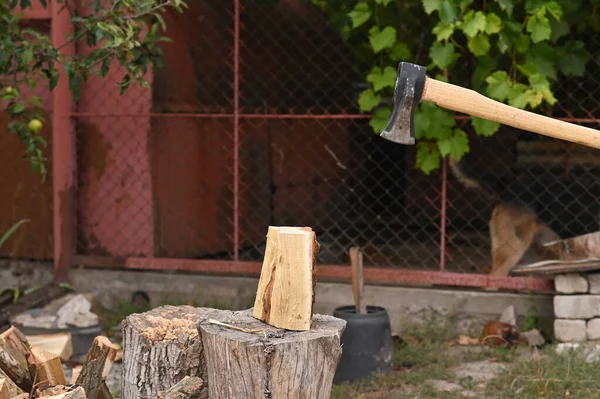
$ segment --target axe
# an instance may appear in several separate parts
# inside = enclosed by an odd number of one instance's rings
[[[488,98],[474,91],[427,77],[425,67],[405,62],[401,62],[398,67],[393,99],[394,104],[392,114],[386,127],[380,136],[390,141],[402,144],[414,145],[414,112],[420,101],[432,102],[441,107],[539,134],[564,140],[600,149],[600,131],[558,120],[516,108]]]

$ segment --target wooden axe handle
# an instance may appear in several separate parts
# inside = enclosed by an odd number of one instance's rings
[[[488,98],[472,90],[457,86],[434,79],[426,78],[421,101],[432,102],[443,108],[500,123],[520,129],[600,149],[600,131],[551,118],[513,107]]]

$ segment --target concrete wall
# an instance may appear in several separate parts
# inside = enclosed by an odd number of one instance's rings
[[[552,295],[531,295],[510,293],[368,285],[365,289],[367,304],[383,306],[389,312],[394,332],[400,332],[410,324],[424,322],[431,319],[444,320],[455,316],[459,332],[466,332],[470,327],[479,328],[482,322],[498,318],[506,307],[513,305],[521,321],[530,312],[541,318],[553,318]],[[149,296],[153,307],[167,302],[182,303],[193,300],[200,305],[233,309],[243,309],[253,306],[258,279],[245,277],[224,277],[193,274],[87,269],[71,269],[70,276],[74,285],[81,290],[92,292],[104,306],[111,306],[120,301],[128,301],[135,291],[145,291]],[[349,284],[319,281],[317,285],[315,313],[332,314],[335,307],[353,304],[351,288]],[[0,270],[0,289],[26,282],[39,283],[51,280],[51,268],[35,264],[33,268],[21,263],[12,265],[6,264]]]
[[[529,312],[533,312],[540,317],[553,317],[552,297],[548,295],[535,295],[494,292],[484,292],[457,290],[368,285],[365,289],[367,304],[383,306],[389,313],[394,331],[399,332],[410,324],[425,322],[429,320],[442,320],[452,317],[456,318],[458,330],[465,333],[471,326],[476,328],[486,320],[497,319],[505,308],[511,305],[515,306],[517,314],[522,321]],[[110,306],[116,300],[128,300],[136,290],[145,291],[150,296],[152,305],[156,306],[167,301],[183,302],[194,299],[200,305],[233,309],[241,309],[253,306],[258,279],[245,277],[227,277],[187,274],[80,269],[72,271],[71,276],[75,285],[81,289],[92,291],[105,306]],[[350,283],[317,282],[315,313],[332,314],[336,307],[353,304],[353,300]]]

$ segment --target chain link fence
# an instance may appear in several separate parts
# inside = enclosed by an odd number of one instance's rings
[[[446,164],[428,176],[415,168],[415,148],[386,142],[372,132],[367,115],[358,113],[357,97],[364,88],[363,77],[356,71],[351,52],[324,15],[316,8],[298,1],[281,1],[270,4],[242,0],[238,11],[233,0],[193,1],[185,13],[165,16],[172,42],[164,45],[165,67],[153,71],[151,91],[131,89],[122,97],[111,81],[90,81],[76,113],[78,149],[78,255],[125,256],[262,261],[268,225],[308,225],[316,230],[321,247],[319,262],[329,264],[349,264],[348,249],[355,244],[362,248],[366,266],[454,272],[485,273],[491,268],[489,226],[491,203],[460,183]],[[562,238],[600,230],[598,166],[600,161],[599,151],[504,127],[491,138],[478,137],[462,122],[469,136],[471,151],[461,164],[462,170],[506,201],[525,203]],[[564,80],[555,93],[560,102],[552,116],[598,128],[598,58],[589,63],[586,78]],[[590,54],[597,54],[600,46],[599,35],[585,43]],[[122,75],[111,70],[111,77],[116,83]]]

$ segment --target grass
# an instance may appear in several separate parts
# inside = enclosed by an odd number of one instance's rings
[[[513,398],[563,398],[567,397],[576,398],[600,398],[600,366],[596,363],[586,363],[584,350],[568,351],[560,355],[556,354],[554,345],[550,345],[540,350],[541,358],[537,359],[531,359],[515,362],[512,368],[504,372],[488,384],[486,393],[492,397]]]
[[[360,384],[342,384],[333,386],[332,399],[402,399],[415,398],[430,399],[464,398],[460,392],[436,392],[429,380],[440,379],[461,385],[464,389],[475,393],[477,398],[495,399],[516,398],[600,398],[600,365],[596,363],[586,363],[583,351],[568,351],[560,355],[556,353],[556,345],[548,345],[539,350],[521,346],[513,349],[482,347],[452,347],[448,344],[452,338],[447,326],[428,325],[404,335],[404,341],[395,343],[395,368],[390,374],[376,375]],[[455,375],[452,369],[459,364],[483,360],[502,362],[508,365],[506,370],[484,384],[466,379],[462,380]]]
[[[535,357],[532,348],[522,347],[510,349],[483,347],[461,347],[449,345],[455,337],[455,325],[453,319],[437,319],[423,324],[406,327],[401,340],[395,340],[395,364],[392,373],[376,375],[360,384],[340,384],[333,387],[331,399],[406,399],[410,398],[431,399],[463,398],[460,392],[437,392],[429,380],[443,380],[461,385],[464,390],[475,392],[478,398],[494,399],[523,398],[600,398],[600,365],[596,363],[586,363],[584,351],[568,351],[560,355],[556,354],[554,345],[548,345],[538,351]],[[457,378],[452,369],[463,363],[483,360],[502,362],[508,365],[507,369],[483,385],[477,382]],[[135,306],[128,302],[119,302],[113,309],[102,309],[101,318],[104,328],[109,331],[128,315],[149,310],[149,306]],[[170,300],[160,304],[182,305],[184,301]],[[222,304],[214,302],[201,305],[216,308],[223,308]],[[196,303],[186,303],[195,306],[201,306]]]

